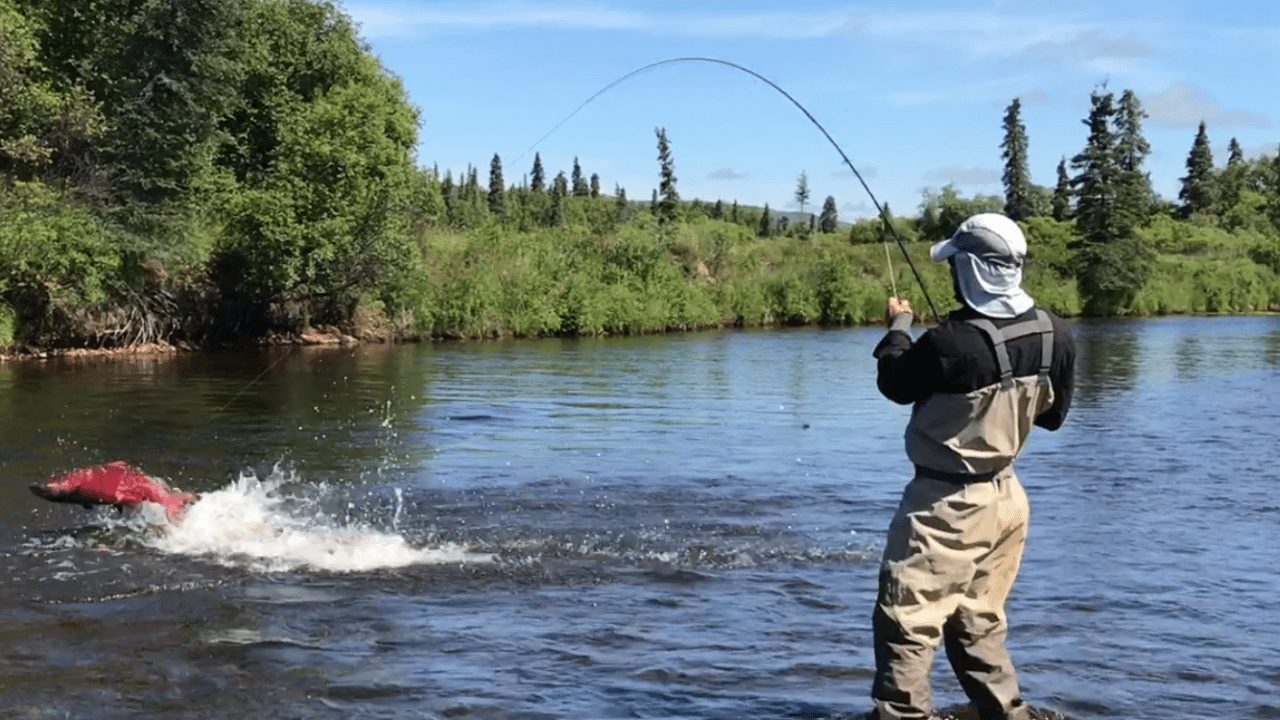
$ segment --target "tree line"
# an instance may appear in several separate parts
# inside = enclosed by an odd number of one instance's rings
[[[309,0],[0,0],[0,347],[122,346],[155,341],[210,343],[251,339],[322,324],[379,337],[457,337],[644,332],[730,325],[865,322],[879,318],[888,284],[881,243],[890,224],[918,256],[972,211],[1003,210],[1023,223],[1032,241],[1032,285],[1038,299],[1063,314],[1234,311],[1280,306],[1280,157],[1246,158],[1234,139],[1225,166],[1215,166],[1204,125],[1193,141],[1178,201],[1156,197],[1142,164],[1150,150],[1141,132],[1145,115],[1135,94],[1096,90],[1090,100],[1087,146],[1059,163],[1054,188],[1033,184],[1027,162],[1028,136],[1016,98],[1004,113],[1004,196],[965,196],[953,186],[927,190],[913,213],[841,223],[833,195],[809,213],[812,192],[806,172],[796,178],[793,212],[681,196],[671,137],[656,127],[656,184],[637,200],[575,161],[553,176],[538,153],[516,183],[495,153],[483,182],[478,166],[442,171],[418,158],[418,116],[399,81],[368,51],[351,22],[332,2]],[[935,298],[949,295],[945,271],[920,262]]]

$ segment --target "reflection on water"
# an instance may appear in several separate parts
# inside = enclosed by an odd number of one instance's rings
[[[0,704],[10,716],[680,718],[821,717],[865,711],[872,664],[869,625],[880,542],[909,470],[900,446],[908,411],[877,395],[870,355],[878,330],[713,333],[665,337],[211,353],[150,360],[0,365],[0,462],[11,499],[0,506],[5,583],[0,586]],[[1159,718],[1278,717],[1280,638],[1257,619],[1276,615],[1280,580],[1270,569],[1280,530],[1275,488],[1280,411],[1270,398],[1280,377],[1280,318],[1256,317],[1077,323],[1079,402],[1061,433],[1036,433],[1018,469],[1033,501],[1032,537],[1011,606],[1011,645],[1028,698],[1079,717]],[[158,518],[38,503],[22,486],[61,468],[124,458],[205,496],[182,528],[166,528]],[[936,681],[941,703],[962,697],[940,661]]]
[[[1135,321],[1115,320],[1077,325],[1076,338],[1078,358],[1077,392],[1081,405],[1090,406],[1116,400],[1123,392],[1132,389],[1142,361],[1141,323]]]

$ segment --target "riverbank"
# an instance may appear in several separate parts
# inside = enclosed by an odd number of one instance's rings
[[[197,353],[214,349],[282,347],[335,348],[405,344],[508,341],[545,339],[552,336],[527,337],[504,335],[477,338],[410,336],[393,336],[376,332],[353,333],[331,326],[322,326],[295,333],[274,333],[252,341],[207,345],[188,343],[151,343],[115,348],[75,348],[19,349],[0,352],[0,365],[21,362],[72,361],[105,361],[136,358],[159,359],[186,353]],[[1267,317],[1280,316],[1280,305],[1265,310],[1229,313],[1197,312],[1157,314],[1132,314],[1091,319],[1122,319],[1139,320],[1176,317]],[[748,328],[730,324],[693,328],[674,328],[662,331],[612,334],[607,332],[575,337],[604,338],[643,335],[678,334],[743,329],[779,329],[804,326],[787,326],[771,323]],[[928,318],[920,318],[915,326],[919,331],[935,324]],[[876,323],[864,323],[853,327],[872,327]],[[1079,315],[1066,317],[1070,320],[1087,319]]]

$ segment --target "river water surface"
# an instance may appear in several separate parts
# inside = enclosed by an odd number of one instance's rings
[[[865,712],[871,675],[870,616],[882,537],[909,472],[900,443],[908,411],[877,396],[871,355],[879,330],[721,332],[644,338],[194,354],[177,358],[0,365],[0,571],[0,717],[559,718],[820,718]],[[1010,644],[1029,701],[1079,718],[1280,718],[1280,317],[1171,319],[1076,324],[1080,354],[1077,404],[1060,433],[1036,432],[1018,467],[1032,502],[1032,533],[1010,608]],[[43,503],[25,485],[60,470],[113,459],[127,459],[185,489],[206,493],[179,528],[169,528],[155,512],[124,513]],[[939,705],[964,699],[940,654],[935,673]]]

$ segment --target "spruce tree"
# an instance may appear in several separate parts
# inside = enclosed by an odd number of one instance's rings
[[[593,198],[598,198],[600,194],[600,180],[598,174],[593,173],[590,178],[590,184],[589,195]]]
[[[1014,220],[1023,220],[1031,216],[1031,183],[1028,165],[1028,142],[1025,127],[1021,119],[1021,106],[1019,98],[1014,98],[1006,110],[1003,122],[1004,138],[1001,145],[1004,162],[1003,181],[1005,193],[1004,213]]]
[[[1267,214],[1276,230],[1280,232],[1280,147],[1275,156],[1266,164],[1270,165],[1270,172],[1263,175],[1263,190],[1266,201]]]
[[[804,213],[806,205],[812,195],[809,186],[806,172],[802,171],[798,177],[795,192],[795,198],[801,213]]]
[[[531,183],[530,188],[533,193],[540,193],[544,191],[545,187],[545,177],[543,165],[539,153],[535,153],[531,174]]]
[[[1062,157],[1057,167],[1057,181],[1052,200],[1052,218],[1058,221],[1068,221],[1071,217],[1071,194],[1070,179],[1066,169],[1066,160]]]
[[[548,209],[547,224],[553,227],[560,227],[564,225],[566,217],[565,207],[568,194],[568,182],[563,172],[559,172],[553,181],[550,196],[550,201]]]
[[[833,233],[837,230],[838,224],[838,211],[836,201],[834,197],[829,195],[825,199],[818,224],[820,231],[824,233]]]
[[[1237,139],[1233,137],[1230,141],[1228,163],[1219,176],[1218,210],[1220,214],[1225,214],[1239,203],[1245,184],[1248,173],[1248,165],[1245,160],[1242,149]]]
[[[1070,183],[1077,188],[1076,225],[1081,241],[1076,249],[1076,275],[1086,314],[1112,314],[1126,308],[1151,273],[1152,254],[1134,233],[1137,226],[1151,211],[1150,181],[1142,170],[1142,161],[1149,149],[1141,135],[1142,109],[1131,92],[1126,91],[1122,104],[1117,109],[1112,93],[1094,91],[1091,112],[1084,122],[1090,128],[1086,148],[1072,159],[1072,166],[1080,172]]]
[[[495,153],[491,161],[488,191],[488,203],[489,211],[496,217],[503,220],[506,216],[506,201],[501,159],[499,155]]]
[[[1229,144],[1229,150],[1228,167],[1244,164],[1245,160],[1243,151],[1237,139],[1238,138],[1232,137]]]
[[[575,197],[587,197],[590,193],[588,183],[584,177],[577,157],[575,157],[573,162],[572,173],[572,195]]]
[[[768,203],[766,203],[763,209],[758,228],[758,235],[761,237],[769,237],[772,232],[772,222]]]
[[[1213,158],[1205,122],[1202,119],[1186,162],[1187,175],[1181,178],[1181,188],[1178,198],[1183,202],[1179,212],[1184,218],[1199,213],[1207,213],[1213,208],[1215,198]]]
[[[615,222],[620,225],[626,222],[630,217],[630,207],[627,198],[625,188],[615,184]]]
[[[730,220],[735,223],[739,223],[739,208],[738,203],[735,199],[731,207],[730,216]]]
[[[656,188],[652,189],[650,208],[650,213],[656,217],[658,213],[658,192]]]
[[[724,208],[722,199],[717,199],[711,213],[711,218],[720,220],[724,219]]]
[[[1149,221],[1154,203],[1154,195],[1148,174],[1142,166],[1151,148],[1142,133],[1142,122],[1147,116],[1133,91],[1127,89],[1122,94],[1115,116],[1116,140],[1119,174],[1117,178],[1116,211],[1118,228],[1122,236],[1130,237],[1133,230]]]
[[[474,168],[471,164],[468,164],[466,169],[462,176],[460,183],[460,197],[465,202],[470,202],[473,198],[475,192],[478,192],[478,182],[473,186]]]
[[[674,165],[665,128],[655,128],[658,145],[658,157],[660,168],[659,200],[656,208],[659,225],[666,225],[675,223],[679,219],[680,209],[680,197],[677,190],[677,179],[674,173]]]
[[[457,226],[460,213],[460,208],[461,200],[455,183],[453,179],[451,170],[447,169],[441,182],[441,193],[444,201],[445,209],[445,215],[448,226]]]
[[[1090,129],[1085,149],[1071,159],[1071,167],[1078,173],[1069,181],[1078,196],[1075,217],[1078,233],[1085,244],[1104,244],[1117,236],[1114,226],[1113,208],[1116,202],[1116,188],[1119,171],[1117,164],[1116,137],[1112,130],[1112,117],[1115,111],[1112,93],[1095,91],[1091,96],[1091,111],[1084,123]]]

